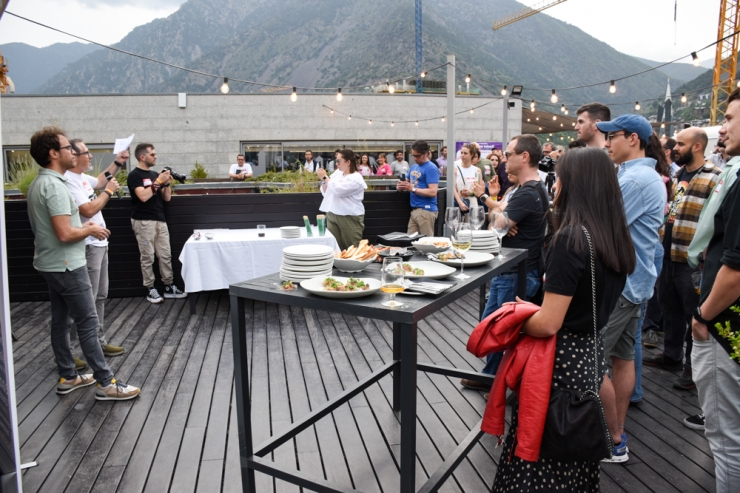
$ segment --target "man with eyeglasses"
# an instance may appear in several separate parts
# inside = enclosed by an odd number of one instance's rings
[[[121,187],[114,177],[108,180],[107,176],[113,177],[125,164],[129,156],[128,149],[120,152],[106,170],[94,177],[84,173],[92,169],[92,155],[81,139],[72,139],[70,143],[73,153],[76,158],[76,166],[66,171],[67,185],[74,199],[80,213],[81,221],[91,221],[105,228],[105,223],[101,210]],[[107,342],[104,331],[104,308],[109,286],[108,269],[108,239],[101,240],[89,235],[85,240],[87,271],[91,283],[99,323],[98,332],[98,340],[106,356],[117,356],[124,353],[124,348],[111,345]],[[77,327],[71,323],[70,332],[70,339],[73,350],[78,343]],[[85,362],[75,357],[76,366],[79,371],[84,368]],[[104,190],[97,196],[95,190]]]
[[[634,272],[628,276],[624,289],[615,308],[602,332],[605,358],[612,358],[612,379],[605,378],[601,393],[605,410],[611,410],[607,416],[613,436],[621,436],[621,442],[614,447],[613,457],[604,462],[624,462],[628,460],[627,436],[623,431],[630,400],[635,386],[635,342],[642,304],[646,303],[652,295],[657,276],[655,256],[659,241],[659,230],[662,224],[667,196],[666,189],[662,179],[655,169],[657,160],[645,156],[654,133],[651,126],[644,117],[628,113],[611,121],[595,123],[598,129],[607,134],[605,145],[611,158],[618,167],[618,180],[622,192],[626,218],[636,254],[636,267]],[[662,152],[657,145],[657,137],[649,152]]]
[[[27,194],[29,220],[35,237],[34,267],[48,282],[51,310],[51,342],[60,378],[55,391],[63,395],[97,383],[95,394],[96,400],[129,400],[139,395],[141,389],[116,381],[106,361],[97,336],[99,325],[90,279],[87,272],[84,241],[89,235],[98,240],[108,239],[110,231],[93,221],[81,222],[78,208],[66,184],[65,172],[74,168],[76,163],[70,143],[61,128],[47,127],[33,134],[29,152],[41,168],[37,177],[30,185]],[[93,370],[93,374],[78,375],[68,339],[68,319],[71,315],[76,325],[83,354]]]
[[[414,142],[411,147],[414,163],[409,171],[408,180],[399,180],[397,184],[397,190],[409,192],[412,211],[407,230],[409,234],[418,233],[428,236],[434,236],[434,228],[438,213],[437,200],[439,177],[439,169],[430,160],[431,150],[428,142],[419,140]]]

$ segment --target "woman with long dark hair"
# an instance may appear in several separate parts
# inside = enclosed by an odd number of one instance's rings
[[[555,165],[558,179],[555,200],[555,232],[549,248],[545,270],[544,299],[541,309],[524,323],[523,332],[534,337],[556,336],[555,361],[552,374],[552,388],[567,388],[582,392],[593,387],[594,379],[594,342],[599,348],[596,364],[598,381],[602,382],[606,373],[600,332],[594,336],[591,265],[588,239],[583,229],[587,230],[594,249],[597,327],[604,327],[624,287],[627,275],[635,269],[636,259],[624,212],[622,196],[612,162],[602,150],[594,148],[571,149]],[[599,489],[599,462],[558,460],[540,458],[537,462],[526,462],[513,455],[518,418],[515,411],[492,490],[496,492],[563,491],[593,492]],[[618,435],[613,440],[622,440]]]
[[[340,249],[344,250],[351,246],[357,246],[361,240],[364,229],[364,215],[365,211],[363,203],[364,191],[367,187],[362,175],[358,172],[356,155],[352,150],[344,149],[338,152],[336,162],[337,169],[332,173],[331,177],[327,176],[326,171],[321,168],[317,169],[317,174],[322,183],[320,189],[324,198],[320,206],[321,211],[326,212],[327,228],[336,239]]]

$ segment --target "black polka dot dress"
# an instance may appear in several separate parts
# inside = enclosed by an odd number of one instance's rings
[[[600,470],[600,462],[550,460],[541,458],[536,462],[525,461],[513,455],[513,445],[516,431],[518,427],[517,408],[512,414],[513,420],[505,441],[493,487],[491,492],[514,492],[518,493],[533,492],[563,492],[574,493],[599,492]],[[553,385],[582,391],[593,387],[594,355],[593,334],[577,334],[564,328],[557,333],[556,356],[553,372]],[[599,381],[603,380],[605,368],[603,361],[603,346],[598,335]]]

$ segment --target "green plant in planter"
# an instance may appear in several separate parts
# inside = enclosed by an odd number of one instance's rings
[[[38,174],[40,168],[33,159],[27,156],[23,156],[12,163],[12,167],[8,170],[9,176],[9,180],[13,185],[14,188],[18,188],[23,195],[26,195],[29,187]]]
[[[208,173],[202,164],[196,161],[193,169],[190,174],[192,179],[204,179],[208,177]]]

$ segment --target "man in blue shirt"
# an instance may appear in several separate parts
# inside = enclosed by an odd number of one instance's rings
[[[637,263],[635,270],[627,279],[625,287],[615,309],[602,333],[605,358],[612,357],[612,381],[605,379],[602,398],[605,402],[605,409],[616,409],[616,424],[613,416],[606,416],[615,437],[621,436],[621,443],[615,446],[613,456],[608,462],[625,462],[628,458],[627,440],[624,431],[624,424],[635,382],[634,348],[636,331],[641,314],[641,306],[650,299],[657,276],[654,260],[656,248],[659,242],[659,229],[662,223],[667,194],[663,181],[655,169],[656,159],[645,157],[654,133],[650,124],[642,115],[626,114],[608,122],[596,122],[598,129],[607,134],[606,145],[609,155],[619,167],[618,178],[622,194],[628,226],[635,249]],[[663,152],[656,144],[657,149],[647,152]]]
[[[397,190],[410,192],[411,215],[408,225],[408,234],[419,233],[428,236],[434,236],[434,226],[438,215],[437,198],[439,178],[439,169],[429,160],[431,152],[429,144],[425,141],[418,140],[411,145],[412,155],[415,162],[410,168],[407,180],[398,182]]]

